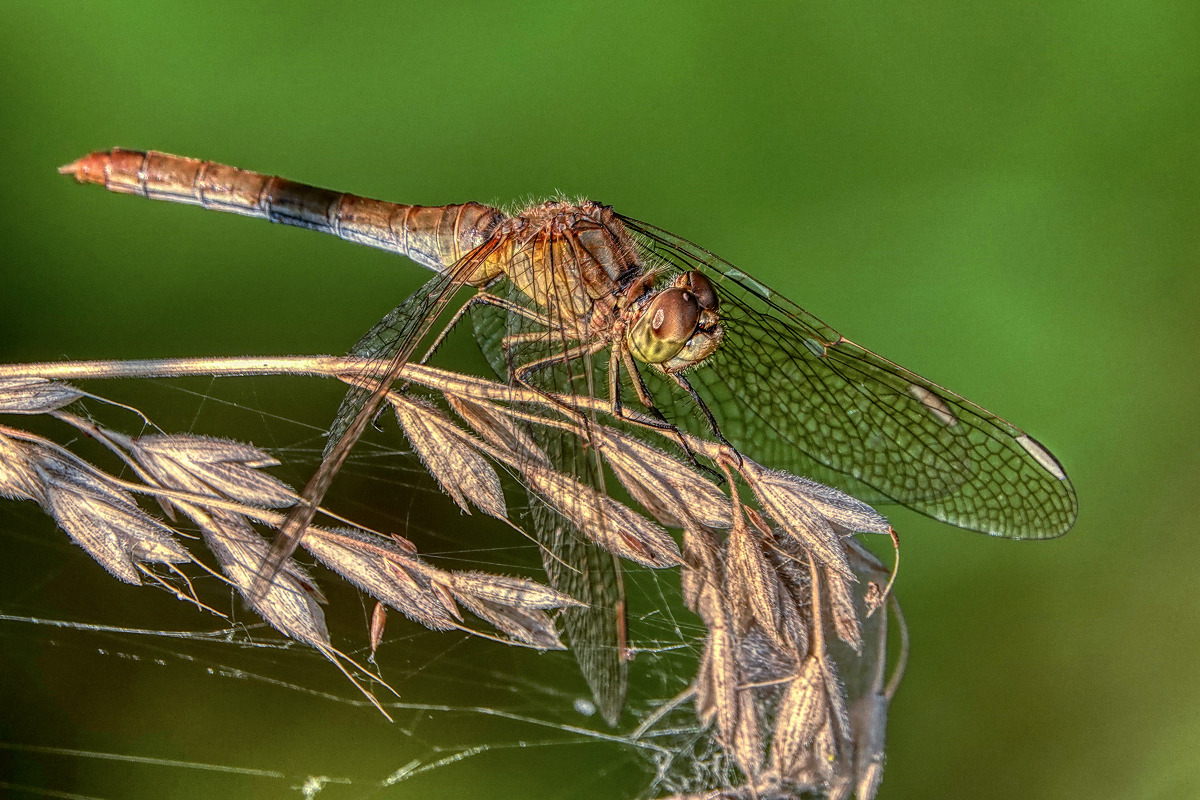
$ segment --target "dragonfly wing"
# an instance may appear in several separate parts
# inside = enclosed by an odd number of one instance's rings
[[[563,622],[571,649],[602,717],[611,725],[616,725],[624,705],[628,678],[628,664],[626,660],[624,585],[621,566],[617,557],[584,538],[575,526],[539,499],[531,495],[531,520],[534,533],[544,548],[543,563],[552,587],[586,604],[580,608],[563,609]],[[584,452],[575,436],[558,430],[544,430],[536,440],[559,470],[575,477],[587,485],[603,490],[592,477],[595,472],[593,451]]]
[[[410,296],[373,326],[349,351],[348,356],[370,363],[390,362],[398,350],[402,347],[405,338],[403,334],[410,320],[420,319],[425,316],[429,298],[436,295],[440,284],[446,280],[445,274],[438,274]],[[364,388],[350,388],[340,404],[328,433],[324,454],[328,454],[341,440],[355,417],[371,397],[371,390]]]
[[[850,341],[801,308],[708,251],[654,226],[622,217],[649,265],[704,272],[715,284],[721,299],[722,343],[711,356],[685,375],[719,421],[721,432],[737,449],[774,467],[824,480],[872,503],[884,498],[953,525],[1009,538],[1050,538],[1069,531],[1078,513],[1075,492],[1062,467],[1047,449],[1016,427],[975,404]],[[677,394],[667,405],[683,420],[692,409]]]
[[[562,616],[569,644],[602,717],[615,726],[625,702],[628,674],[626,661],[624,583],[619,559],[583,536],[574,525],[530,491],[532,533],[541,545],[545,570],[552,587],[584,603],[585,607],[564,609]],[[530,423],[528,432],[556,469],[605,495],[605,484],[595,448],[582,448],[579,436],[561,429]],[[510,367],[503,350],[504,337],[545,330],[531,320],[483,303],[471,309],[476,338],[497,375],[507,379]],[[580,391],[582,385],[607,384],[602,360],[579,360],[540,371],[531,377],[538,388],[564,395]],[[543,339],[512,345],[510,359],[517,366],[559,352],[575,344],[550,334]],[[529,300],[503,277],[487,290],[512,303],[529,305]]]
[[[356,395],[343,402],[333,425],[337,433],[332,432],[321,463],[302,491],[299,501],[287,514],[255,580],[252,592],[259,596],[299,545],[320,504],[349,453],[377,411],[390,388],[447,303],[496,247],[496,241],[487,241],[472,250],[445,272],[437,275],[372,329],[360,344],[370,339],[373,356],[366,373],[376,377],[377,383],[363,399]]]

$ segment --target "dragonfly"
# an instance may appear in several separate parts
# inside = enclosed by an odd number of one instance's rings
[[[408,257],[437,275],[364,336],[352,353],[382,364],[374,389],[351,391],[338,414],[322,461],[277,536],[262,574],[269,578],[295,550],[335,476],[394,384],[459,289],[472,292],[434,342],[434,348],[462,314],[471,313],[480,345],[499,375],[569,405],[572,397],[607,398],[614,418],[632,418],[634,408],[648,413],[653,426],[716,438],[765,465],[833,485],[869,503],[892,502],[961,528],[1012,539],[1049,539],[1069,531],[1077,516],[1077,496],[1063,466],[1047,448],[1012,423],[855,343],[793,302],[700,245],[590,200],[546,202],[512,214],[475,202],[431,207],[399,204],[338,192],[207,161],[151,151],[116,149],[92,152],[59,171],[112,191],[244,215],[325,233]],[[575,591],[620,601],[619,567],[606,553],[572,553],[590,564],[574,571]],[[541,440],[558,468],[604,484],[598,458],[565,437],[546,432]],[[562,521],[543,511],[533,521],[546,537],[563,539]],[[618,638],[620,623],[607,616],[604,625]],[[608,660],[609,679],[621,670]]]

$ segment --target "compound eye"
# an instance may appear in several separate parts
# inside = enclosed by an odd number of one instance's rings
[[[683,349],[697,329],[701,310],[695,296],[687,288],[673,287],[661,291],[647,304],[628,330],[627,341],[634,356],[645,363],[658,364],[668,361]]]
[[[680,276],[676,282],[676,286],[685,288],[693,294],[699,307],[703,311],[716,311],[719,306],[719,298],[713,284],[703,273],[696,271],[689,271]]]

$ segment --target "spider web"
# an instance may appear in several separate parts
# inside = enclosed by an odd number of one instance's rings
[[[720,783],[729,770],[684,703],[638,740],[631,735],[641,720],[689,686],[705,630],[680,600],[678,572],[628,568],[630,683],[626,709],[616,729],[601,720],[571,652],[536,652],[457,632],[435,633],[392,613],[377,653],[372,657],[367,634],[373,602],[318,566],[312,571],[330,602],[325,609],[335,648],[379,673],[401,696],[371,686],[396,722],[390,724],[316,651],[285,639],[257,619],[229,589],[197,569],[188,570],[198,597],[227,619],[178,601],[162,589],[129,586],[113,580],[31,503],[0,502],[0,536],[6,557],[0,566],[0,673],[5,711],[0,735],[0,787],[14,796],[89,797],[176,796],[301,797],[657,797]],[[543,579],[539,546],[512,529],[478,514],[466,516],[439,493],[388,418],[354,451],[326,504],[362,525],[407,536],[434,565]],[[284,462],[274,473],[296,487],[319,460],[325,423],[319,410],[336,407],[338,389],[307,378],[140,381],[88,387],[146,412],[167,432],[187,431],[253,442]],[[142,423],[129,412],[88,401],[85,409],[115,428],[136,434]],[[507,495],[516,524],[529,523],[521,488],[510,485]],[[96,463],[106,463],[96,444],[74,440],[71,447]],[[37,420],[33,427],[56,430],[52,420]],[[294,417],[298,409],[315,409],[310,418]]]

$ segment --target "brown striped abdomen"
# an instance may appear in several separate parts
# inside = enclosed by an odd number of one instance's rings
[[[488,238],[504,216],[499,210],[476,203],[432,207],[397,204],[337,192],[212,162],[151,151],[116,150],[95,152],[59,169],[82,183],[95,183],[113,191],[266,219],[273,222],[325,232],[351,241],[404,255],[429,268],[442,272]]]

